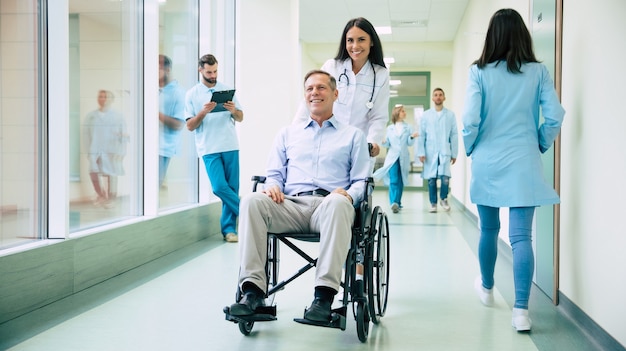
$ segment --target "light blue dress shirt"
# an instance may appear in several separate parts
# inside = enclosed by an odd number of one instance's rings
[[[365,180],[369,175],[370,164],[368,146],[364,135],[359,129],[339,122],[332,116],[320,127],[318,123],[309,118],[306,122],[295,123],[282,129],[275,139],[273,148],[269,156],[266,187],[277,185],[287,195],[294,195],[301,192],[310,191],[320,188],[329,191],[339,188],[345,189],[352,198],[356,207],[362,199],[365,189]]]
[[[200,126],[194,130],[197,153],[199,157],[209,154],[239,150],[238,138],[235,126],[235,120],[228,110],[219,112],[212,112],[206,115]],[[185,99],[185,119],[193,117],[202,109],[204,104],[210,102],[213,91],[229,90],[230,88],[224,84],[217,82],[214,88],[207,88],[202,82],[198,82],[195,86],[188,90]],[[236,95],[232,99],[237,109],[242,110]]]
[[[524,63],[521,68],[522,74],[508,73],[506,61],[499,64],[491,63],[480,69],[475,65],[470,67],[463,120],[464,128],[462,132],[467,155],[472,157],[470,192],[471,201],[476,204],[494,207],[523,207],[559,203],[559,197],[551,185],[547,183],[543,176],[543,167],[540,155],[552,145],[560,130],[565,112],[560,103],[555,91],[553,82],[546,67],[539,63]],[[540,122],[540,109],[545,121]]]

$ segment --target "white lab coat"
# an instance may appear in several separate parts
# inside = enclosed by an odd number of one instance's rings
[[[423,167],[422,175],[423,179],[430,179],[443,176],[451,177],[451,158],[457,158],[458,150],[458,134],[456,120],[454,113],[446,108],[442,108],[442,114],[438,118],[436,109],[432,108],[423,113],[420,123],[420,131],[417,143],[417,152],[418,156],[426,156]]]

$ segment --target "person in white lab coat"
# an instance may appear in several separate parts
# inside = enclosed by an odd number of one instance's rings
[[[339,95],[334,104],[334,114],[338,121],[354,126],[362,130],[371,146],[370,157],[376,157],[380,151],[379,143],[384,137],[385,127],[389,119],[388,111],[389,107],[389,73],[383,60],[383,51],[381,42],[373,26],[367,19],[361,17],[352,19],[345,26],[337,54],[334,59],[326,60],[321,69],[331,74],[337,81]],[[309,114],[303,101],[300,105],[293,122],[306,120]],[[371,168],[373,169],[374,159],[371,159]]]
[[[483,52],[470,68],[463,117],[463,137],[467,156],[472,157],[470,191],[470,200],[477,205],[480,222],[480,235],[478,252],[481,275],[475,281],[475,288],[482,303],[488,306],[493,305],[494,272],[500,226],[500,207],[509,207],[509,237],[512,249],[515,296],[512,317],[512,326],[518,331],[528,331],[532,327],[528,312],[528,304],[534,269],[534,255],[531,241],[534,212],[536,206],[559,203],[559,196],[543,176],[541,155],[551,147],[560,131],[565,112],[560,103],[553,82],[545,65],[539,63],[534,54],[531,36],[521,16],[514,9],[501,9],[492,16],[487,31]]]
[[[440,195],[440,203],[445,212],[450,209],[447,199],[449,190],[449,183],[451,175],[451,165],[455,163],[458,152],[458,134],[455,114],[443,106],[445,99],[445,92],[440,88],[434,88],[432,95],[432,100],[436,106],[424,112],[420,122],[420,127],[419,136],[417,142],[417,154],[423,165],[422,178],[428,180],[430,207],[429,212],[437,212],[437,179],[441,178]]]
[[[408,147],[414,144],[414,139],[419,133],[413,132],[411,126],[405,122],[406,116],[406,112],[403,105],[396,105],[392,111],[392,123],[387,128],[386,140],[381,145],[388,148],[385,160],[383,166],[374,172],[373,176],[376,180],[383,179],[389,187],[389,197],[391,208],[394,213],[398,213],[402,205],[401,200],[404,186],[407,182],[410,168],[410,157]]]

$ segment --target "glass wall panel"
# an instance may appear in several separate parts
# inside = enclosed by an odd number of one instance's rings
[[[184,119],[184,99],[186,91],[197,82],[198,36],[198,0],[169,0],[159,4],[159,124],[159,209],[166,209],[185,204],[197,203],[198,199],[198,164],[193,133],[187,130]]]
[[[70,149],[70,232],[120,220],[126,218],[141,215],[141,146],[142,106],[143,96],[140,83],[142,78],[141,11],[140,1],[80,0],[69,0],[70,110],[70,145],[79,145]]]
[[[42,120],[42,104],[40,104],[42,77],[40,57],[40,16],[37,0],[1,0],[0,5],[0,248],[6,248],[41,239],[39,208],[41,201],[38,185],[42,184],[41,149],[39,134]]]

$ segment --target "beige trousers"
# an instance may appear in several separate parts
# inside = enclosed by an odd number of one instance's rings
[[[239,285],[245,282],[252,282],[263,290],[267,288],[267,279],[265,268],[267,257],[267,233],[320,233],[320,252],[316,266],[315,281],[315,286],[325,286],[339,291],[342,275],[342,271],[347,255],[351,239],[351,230],[355,215],[355,209],[347,198],[341,194],[332,193],[325,197],[309,196],[296,197],[287,195],[284,202],[280,204],[275,203],[269,196],[263,193],[252,193],[242,199],[240,205],[239,230],[240,268]]]

